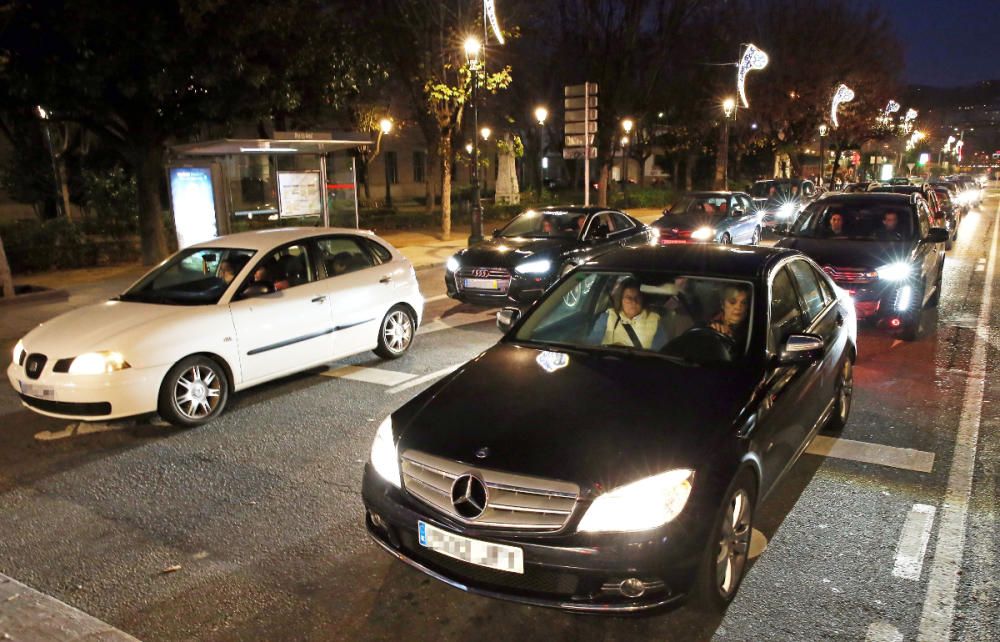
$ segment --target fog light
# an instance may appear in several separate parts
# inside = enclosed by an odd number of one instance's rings
[[[894,317],[890,319],[889,324],[892,328],[897,328],[901,326],[902,324],[902,320],[898,317]]]
[[[644,582],[636,578],[630,578],[621,582],[619,586],[619,590],[623,596],[630,598],[636,598],[640,597],[645,593],[646,589]]]

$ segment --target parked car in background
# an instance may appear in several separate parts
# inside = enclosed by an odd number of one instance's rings
[[[106,302],[79,308],[38,326],[17,343],[7,375],[24,406],[41,414],[71,419],[104,420],[156,412],[176,426],[197,426],[219,416],[232,392],[367,350],[389,359],[401,356],[411,345],[424,306],[411,263],[394,248],[371,232],[332,228],[289,228],[233,234],[183,249],[146,274],[120,296]]]
[[[655,240],[655,232],[643,223],[621,211],[595,207],[554,207],[527,210],[493,233],[492,237],[458,252],[447,261],[444,279],[448,296],[459,301],[496,306],[512,302],[526,304],[534,301],[558,278],[578,265],[614,248],[647,244]]]
[[[454,588],[497,598],[579,612],[629,613],[667,606],[689,597],[701,607],[719,612],[734,598],[746,570],[756,511],[821,429],[842,430],[851,410],[857,341],[854,311],[849,298],[810,260],[796,251],[711,245],[617,249],[585,264],[559,281],[522,317],[516,307],[498,312],[498,325],[507,333],[498,343],[385,418],[374,437],[362,487],[366,528],[375,542],[395,558]],[[614,322],[618,309],[636,321],[632,340]]]
[[[931,226],[931,214],[925,201],[917,194],[861,193],[855,194],[828,195],[808,206],[787,236],[779,241],[778,246],[800,250],[821,265],[837,284],[851,294],[859,320],[873,321],[908,341],[916,339],[919,333],[922,309],[928,305],[936,305],[940,297],[944,262],[944,245],[948,238],[947,230]]]
[[[863,181],[861,182],[849,183],[845,185],[841,191],[844,193],[849,193],[866,192],[872,190],[881,186],[881,183],[873,181]]]
[[[762,222],[765,227],[781,231],[787,229],[796,219],[800,211],[809,203],[819,196],[814,182],[803,179],[769,179],[755,182],[751,189],[750,194],[753,199],[758,211],[762,213]]]
[[[675,204],[663,212],[663,216],[651,224],[659,233],[659,243],[664,245],[676,243],[703,242],[712,242],[724,244],[737,244],[758,245],[762,231],[761,218],[749,196],[743,192],[707,191],[686,193]]]

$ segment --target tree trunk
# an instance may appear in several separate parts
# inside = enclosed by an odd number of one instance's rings
[[[158,143],[154,143],[145,148],[136,149],[133,154],[137,184],[137,193],[139,208],[139,226],[141,241],[142,260],[145,265],[153,265],[167,256],[167,242],[162,217],[160,194],[160,185],[163,178],[163,147]]]
[[[597,199],[597,206],[602,207],[608,207],[608,193],[609,171],[609,163],[605,162],[602,162],[600,168]],[[589,177],[584,178],[589,181]]]
[[[0,289],[4,298],[10,299],[15,296],[12,274],[9,265],[4,248],[2,238],[0,238]]]
[[[685,167],[685,191],[693,191],[693,175],[694,167],[697,161],[698,156],[695,154],[689,153],[686,158]]]
[[[726,137],[725,136],[726,130],[725,126],[719,126],[719,139],[716,152],[715,165],[715,174],[713,184],[714,189],[719,190],[727,190],[728,186],[725,183],[725,178],[724,173],[725,165],[724,161],[728,153]]]
[[[639,157],[639,181],[638,183],[640,187],[645,187],[646,183],[646,164],[651,155],[644,155]]]
[[[428,215],[433,212],[435,201],[436,183],[434,179],[436,175],[435,169],[437,159],[433,152],[428,152],[425,165],[426,169],[425,184],[425,196],[426,200],[425,211]]]
[[[673,171],[671,179],[675,190],[681,190],[680,167],[681,160],[679,155],[675,155],[673,159]]]
[[[442,176],[441,203],[442,211],[441,234],[442,240],[450,240],[451,232],[451,214],[452,164],[451,160],[452,156],[451,143],[452,134],[450,130],[442,129],[438,151],[440,158],[440,164]]]

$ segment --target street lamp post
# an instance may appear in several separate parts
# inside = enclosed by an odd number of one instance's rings
[[[828,128],[825,123],[821,123],[818,128],[820,141],[819,166],[819,185],[824,186],[825,166],[825,151],[824,146],[825,138],[828,132]]]
[[[538,160],[539,168],[538,192],[539,199],[541,196],[545,178],[544,173],[544,145],[545,121],[548,115],[548,111],[544,106],[539,106],[534,110],[534,114],[539,126],[539,147]]]
[[[388,153],[387,151],[384,158],[385,174],[386,207],[392,208],[391,183],[391,177]],[[379,123],[380,131],[383,136],[387,135],[393,130],[393,124],[392,120],[386,117],[381,119]]]
[[[732,98],[726,98],[723,102],[724,119],[723,136],[721,150],[723,169],[723,190],[728,190],[728,166],[729,154],[728,150],[729,144],[729,124],[730,118],[735,114],[735,100]]]
[[[470,245],[483,241],[482,226],[482,212],[478,173],[478,137],[475,133],[479,131],[478,120],[478,80],[480,69],[479,59],[481,50],[481,45],[478,39],[470,36],[464,43],[464,47],[472,82],[472,92],[471,99],[473,110],[473,148],[472,155],[473,171],[472,218],[471,231],[468,241]]]
[[[623,198],[625,203],[624,207],[628,207],[627,184],[628,186],[628,146],[630,141],[629,136],[635,123],[629,118],[622,120],[622,127],[625,133],[621,140],[622,144],[622,174]]]

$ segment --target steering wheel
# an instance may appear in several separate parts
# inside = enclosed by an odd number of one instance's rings
[[[691,328],[669,342],[660,350],[661,354],[675,356],[696,362],[715,361],[732,362],[736,346],[736,342],[734,338],[707,326],[700,326]]]

